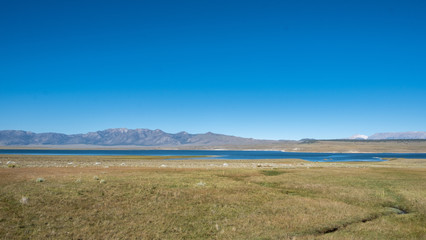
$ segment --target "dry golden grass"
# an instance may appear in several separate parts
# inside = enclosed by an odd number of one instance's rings
[[[309,169],[302,165],[290,168],[252,167],[252,161],[242,161],[243,167],[234,168],[224,167],[207,168],[213,163],[207,161],[204,168],[197,165],[190,168],[158,167],[158,164],[171,162],[151,158],[152,165],[147,167],[112,166],[105,168],[106,158],[100,158],[104,165],[87,167],[32,167],[0,168],[0,239],[7,239],[424,239],[426,231],[426,160],[418,160],[403,164],[405,160],[400,159],[384,163],[370,163],[331,165],[312,165]],[[260,162],[265,166],[272,164],[301,164],[301,160],[271,161]],[[15,156],[17,162],[31,161],[31,157]],[[47,159],[39,155],[30,164]],[[86,157],[74,157],[72,161],[87,161]],[[408,214],[395,214],[398,209],[408,212]],[[21,203],[22,197],[28,197],[27,203]],[[36,182],[36,178],[43,178],[45,182]],[[66,157],[61,159],[65,162],[71,160]],[[126,161],[120,157],[116,162]],[[89,162],[101,160],[93,158]],[[129,157],[128,162],[135,161]]]
[[[370,140],[366,141],[360,140],[321,140],[304,142],[302,141],[280,141],[258,145],[232,145],[212,146],[208,145],[202,146],[193,146],[189,145],[175,146],[152,146],[148,147],[138,146],[107,146],[85,145],[45,145],[23,146],[0,146],[0,149],[85,149],[101,150],[103,149],[130,150],[164,149],[170,149],[174,150],[181,149],[192,150],[196,149],[203,150],[219,149],[236,150],[248,150],[252,149],[259,150],[284,150],[290,152],[342,152],[346,153],[357,152],[381,153],[385,152],[396,153],[426,153],[426,139],[421,139],[415,140]]]
[[[294,148],[298,148],[298,151],[305,152],[372,152],[376,153],[389,152],[393,153],[397,152],[406,153],[426,153],[426,140],[394,140],[392,141],[317,141],[313,143],[299,144],[293,148],[289,146],[288,150],[293,150]]]
[[[239,146],[219,146],[216,148],[231,149],[253,149],[284,150],[288,152],[325,152],[362,153],[382,153],[386,152],[391,153],[426,153],[426,140],[420,139],[422,140],[385,140],[381,141],[377,140],[370,140],[366,141],[358,140],[319,140],[307,143],[292,141],[294,142],[289,142],[275,143],[263,145]],[[211,146],[206,146],[198,148],[202,149],[211,149]]]

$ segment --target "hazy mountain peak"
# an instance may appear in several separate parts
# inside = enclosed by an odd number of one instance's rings
[[[365,140],[369,138],[368,136],[360,134],[356,134],[350,137],[349,138],[349,139],[360,140]]]
[[[394,132],[378,133],[374,134],[369,137],[369,139],[426,139],[426,132],[418,131],[410,131],[408,132]]]

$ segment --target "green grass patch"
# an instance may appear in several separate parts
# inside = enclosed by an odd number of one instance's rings
[[[285,173],[284,171],[276,170],[262,170],[261,173],[266,176],[277,176]]]

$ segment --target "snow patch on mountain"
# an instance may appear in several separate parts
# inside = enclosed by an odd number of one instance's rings
[[[349,138],[349,139],[360,140],[367,140],[369,137],[365,135],[360,134],[356,134],[350,137]]]

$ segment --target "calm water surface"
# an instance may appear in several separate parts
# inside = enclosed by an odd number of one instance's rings
[[[362,161],[369,161],[371,162],[384,161],[383,158],[409,158],[413,159],[417,158],[422,159],[426,159],[426,153],[301,153],[274,151],[232,151],[222,150],[218,151],[214,150],[41,150],[19,149],[0,149],[0,154],[14,154],[37,155],[95,155],[118,156],[132,155],[141,156],[209,156],[202,159],[225,159],[229,160],[246,159],[301,159],[316,162],[339,162]]]

